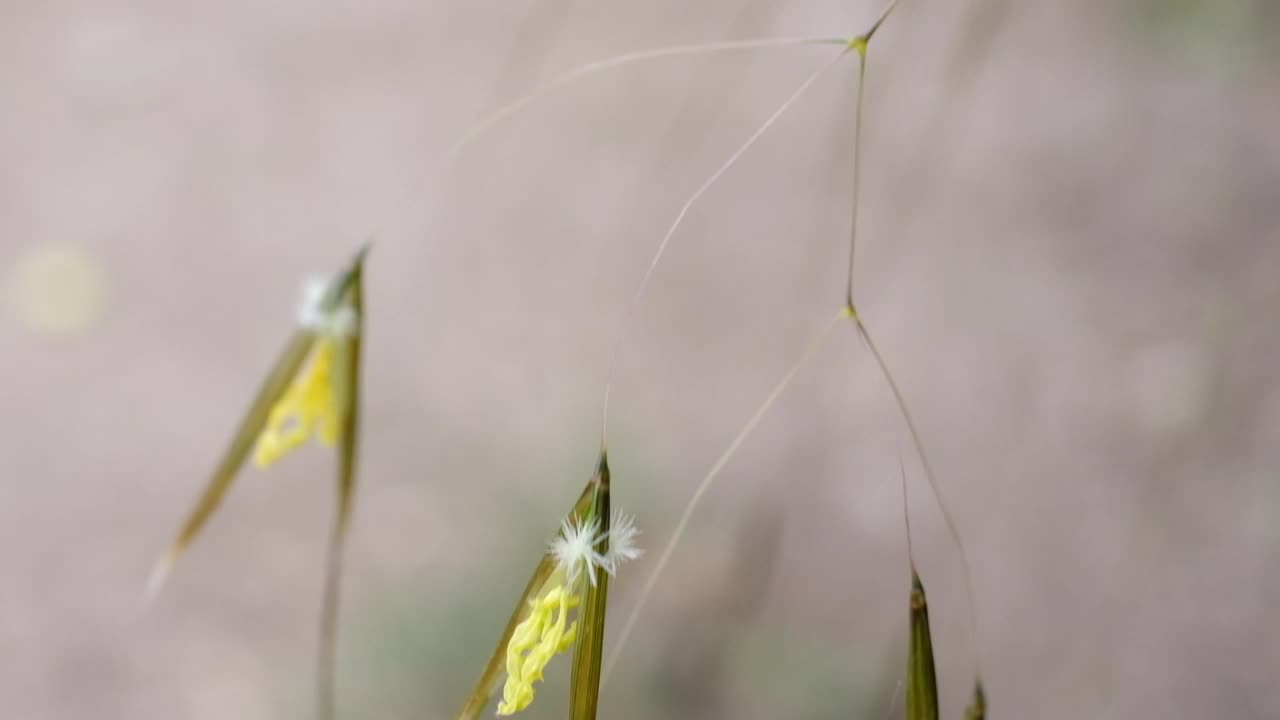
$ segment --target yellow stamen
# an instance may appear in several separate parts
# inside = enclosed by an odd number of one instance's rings
[[[296,376],[284,394],[272,408],[266,425],[258,437],[254,460],[259,467],[267,467],[300,446],[313,434],[323,444],[330,447],[337,443],[339,432],[339,412],[333,385],[333,368],[338,342],[328,337],[321,337],[317,341],[308,365]]]
[[[503,701],[498,704],[497,715],[511,715],[528,707],[534,696],[533,683],[543,680],[543,670],[552,657],[570,648],[575,640],[577,620],[566,627],[568,611],[580,603],[579,596],[568,591],[563,584],[558,584],[539,599],[530,601],[530,615],[517,626],[507,646],[507,678],[503,691]]]

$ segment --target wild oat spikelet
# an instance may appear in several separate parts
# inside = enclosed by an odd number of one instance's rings
[[[272,407],[266,425],[258,435],[254,458],[256,466],[263,468],[268,467],[300,446],[313,434],[322,445],[333,446],[338,442],[346,399],[341,391],[340,368],[343,342],[354,335],[358,328],[358,319],[353,308],[345,304],[332,305],[326,302],[339,278],[317,277],[306,283],[299,312],[299,325],[316,337],[306,366],[295,377],[284,394]]]
[[[145,593],[149,599],[157,595],[174,563],[192,542],[221,503],[251,451],[257,466],[268,467],[315,435],[321,444],[339,447],[339,524],[345,526],[353,484],[360,325],[362,320],[361,279],[366,246],[347,269],[330,277],[315,279],[306,284],[298,314],[298,326],[264,380],[191,512],[154,570]]]
[[[528,600],[529,614],[516,628],[505,649],[507,677],[497,712],[499,716],[511,715],[527,708],[534,698],[534,683],[542,680],[544,669],[553,657],[571,648],[577,636],[577,618],[565,625],[569,614],[581,605],[586,589],[597,586],[599,571],[614,576],[622,564],[639,556],[643,552],[633,544],[638,532],[631,517],[615,513],[610,531],[601,531],[598,520],[585,521],[573,515],[564,519],[560,531],[549,545],[548,555],[555,563],[553,572],[536,597]],[[596,548],[605,538],[610,533],[613,538],[607,553],[599,553]]]

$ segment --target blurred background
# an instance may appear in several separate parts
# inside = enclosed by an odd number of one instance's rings
[[[337,267],[370,235],[364,456],[346,586],[340,683],[345,718],[452,718],[488,655],[540,549],[594,467],[608,342],[661,236],[685,200],[836,47],[797,47],[649,61],[595,76],[546,96],[480,137],[449,167],[445,152],[483,112],[581,62],[653,46],[747,38],[856,35],[880,13],[879,3],[775,0],[282,3],[9,2],[0,9],[0,716],[7,718],[307,718],[333,458],[315,445],[267,473],[248,470],[152,608],[139,603],[147,573],[193,501],[292,322],[302,280]],[[903,388],[971,557],[993,718],[1280,717],[1280,442],[1280,45],[1280,6],[1270,0],[905,2],[875,37],[868,66],[857,290],[859,309]],[[898,467],[905,455],[917,561],[929,589],[945,717],[959,717],[975,673],[962,571],[891,396],[860,341],[843,326],[732,460],[698,512],[602,699],[605,718],[886,718],[905,664],[908,577]],[[696,484],[843,298],[848,233],[856,62],[831,69],[695,206],[659,268],[624,345],[609,428],[616,503],[637,514],[648,553],[613,584],[614,636]],[[558,661],[527,718],[563,717],[566,662]]]

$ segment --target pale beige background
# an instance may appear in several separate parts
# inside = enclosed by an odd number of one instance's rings
[[[833,49],[798,48],[657,61],[595,77],[549,96],[479,140],[447,174],[442,156],[481,111],[574,64],[628,50],[704,40],[857,33],[879,9],[868,2],[503,1],[317,3],[7,2],[0,9],[0,718],[305,718],[330,481],[328,457],[314,448],[267,475],[250,471],[150,612],[139,612],[139,590],[289,326],[300,281],[341,262],[364,237],[379,235],[370,262],[365,458],[348,588],[343,673],[344,718],[446,718],[458,705],[538,549],[593,465],[608,339],[658,240],[683,201]],[[972,558],[993,718],[1259,718],[1280,716],[1280,524],[1280,324],[1280,92],[1276,10],[1266,2],[906,2],[872,46],[867,109],[859,302],[916,415]],[[863,348],[842,331],[779,403],[712,490],[605,699],[605,717],[883,717],[902,661],[907,583],[897,477],[903,424]],[[696,482],[841,299],[848,228],[854,62],[829,72],[693,210],[657,274],[625,347],[612,419],[616,501],[639,512],[650,554],[616,582],[615,621],[622,618]],[[975,663],[956,556],[909,453],[917,555],[929,587],[947,717],[959,717]],[[54,246],[80,250],[100,269],[104,288],[85,332],[52,336],[29,328],[16,297],[23,258]],[[564,704],[553,678],[536,707],[555,718]]]

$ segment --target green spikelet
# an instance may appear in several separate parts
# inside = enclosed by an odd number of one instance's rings
[[[579,632],[573,656],[570,690],[570,720],[595,720],[598,704],[608,590],[610,577],[608,573],[600,573],[598,581],[587,589],[579,618]],[[597,471],[588,487],[593,496],[587,517],[599,522],[601,533],[595,548],[602,557],[609,554],[609,532],[611,519],[610,496],[610,477],[606,454],[602,452]]]
[[[939,716],[938,694],[925,591],[919,576],[913,571],[909,604],[910,612],[910,641],[907,678],[906,707],[908,720],[936,720]]]

